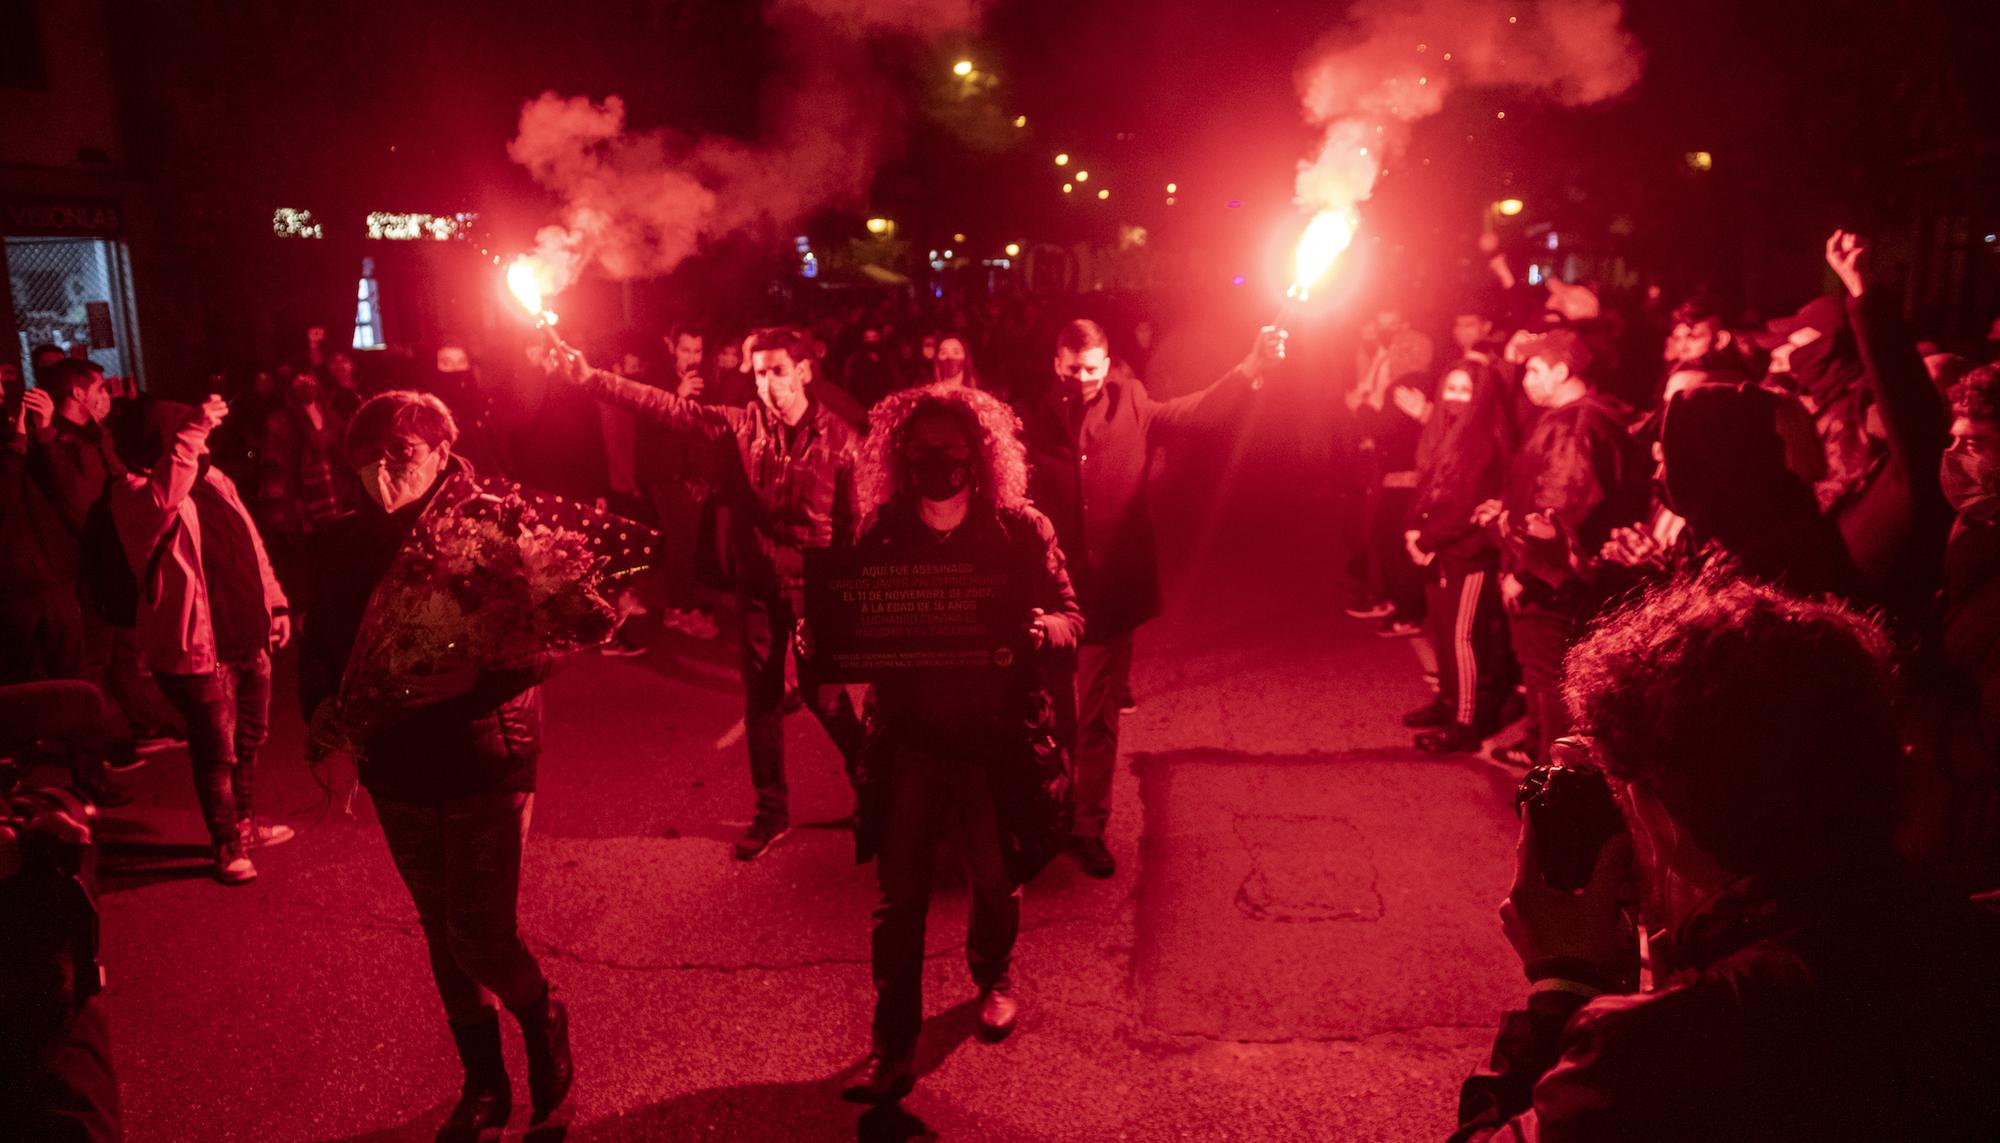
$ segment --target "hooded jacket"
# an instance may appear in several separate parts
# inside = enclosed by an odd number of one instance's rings
[[[289,605],[266,554],[264,543],[232,480],[218,468],[206,463],[209,429],[199,422],[182,424],[150,472],[126,474],[107,488],[111,517],[139,587],[138,637],[143,664],[159,674],[206,675],[217,668],[217,651],[202,551],[200,518],[192,495],[197,479],[208,482],[228,510],[238,514],[248,534],[262,589],[262,603],[266,618],[287,613]],[[157,560],[154,555],[163,542],[166,548]]]
[[[1502,503],[1515,527],[1505,547],[1505,566],[1545,602],[1581,587],[1575,569],[1593,562],[1613,528],[1641,519],[1646,509],[1647,468],[1641,465],[1627,426],[1633,418],[1630,409],[1615,398],[1592,390],[1568,405],[1544,410],[1534,423],[1510,467]],[[1558,551],[1526,539],[1520,525],[1526,514],[1547,513],[1560,523],[1566,550]]]

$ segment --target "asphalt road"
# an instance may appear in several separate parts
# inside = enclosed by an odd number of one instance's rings
[[[824,825],[849,808],[837,757],[809,718],[789,720],[795,832],[762,860],[744,865],[728,853],[750,810],[730,635],[708,644],[666,634],[643,660],[582,659],[548,687],[549,731],[522,890],[523,928],[571,1006],[579,1078],[565,1118],[537,1137],[587,1140],[1080,1139],[1436,1139],[1449,1129],[1458,1079],[1479,1064],[1519,979],[1494,917],[1511,851],[1510,776],[1487,762],[1416,755],[1395,716],[1425,698],[1410,642],[1383,640],[1331,607],[1328,531],[1304,494],[1282,509],[1254,492],[1261,477],[1239,471],[1226,512],[1161,513],[1170,614],[1142,632],[1110,840],[1120,872],[1100,884],[1060,861],[1027,890],[1016,972],[1024,1008],[1017,1034],[995,1047],[973,1040],[974,993],[963,965],[964,888],[942,889],[932,911],[920,1084],[901,1108],[864,1114],[836,1094],[866,1052],[871,993],[866,958],[874,870],[855,866],[847,834]],[[298,761],[299,722],[282,664],[274,739],[261,769],[262,811],[301,827],[296,842],[259,853],[256,883],[227,889],[208,880],[185,757],[164,753],[131,779],[139,801],[108,816],[103,928],[117,1064],[132,1140],[428,1140],[459,1078],[412,910],[362,794],[349,815],[326,801]],[[1210,503],[1201,469],[1188,471],[1189,500]],[[525,1070],[511,1029],[507,1048],[519,1088]]]

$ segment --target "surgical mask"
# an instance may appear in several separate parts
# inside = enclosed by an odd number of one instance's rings
[[[1947,451],[1942,458],[1940,477],[1943,494],[1954,510],[1963,516],[1976,520],[1989,521],[2000,519],[2000,472],[1981,471],[1978,459],[1964,452]]]
[[[433,449],[422,461],[406,467],[398,474],[390,469],[386,459],[378,459],[357,470],[362,486],[367,495],[387,512],[393,513],[421,498],[435,481],[444,464],[445,455]]]
[[[949,501],[970,485],[972,472],[970,460],[954,457],[941,450],[929,449],[909,459],[908,466],[914,486],[919,496],[930,501]]]

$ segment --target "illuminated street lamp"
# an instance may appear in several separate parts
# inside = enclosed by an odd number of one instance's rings
[[[884,217],[872,217],[866,220],[866,228],[872,235],[885,236],[894,232],[894,221]]]
[[[960,77],[965,77],[971,74],[974,66],[972,61],[961,59],[954,64],[952,70],[954,74]]]
[[[1712,153],[1705,151],[1692,151],[1685,154],[1686,164],[1692,171],[1706,172],[1712,170],[1714,161]]]
[[[1060,153],[1055,156],[1054,163],[1059,167],[1067,166],[1070,161],[1070,156],[1066,153]]]
[[[1021,246],[1017,243],[1008,243],[1004,248],[1005,253],[1009,258],[1018,257],[1021,251]]]
[[[1522,213],[1525,208],[1523,200],[1516,198],[1506,198],[1495,203],[1494,208],[1498,214],[1509,217],[1516,216]]]
[[[1065,183],[1062,187],[1062,193],[1069,194],[1073,192],[1073,184],[1069,183]]]
[[[1110,193],[1108,189],[1100,189],[1097,193],[1097,197],[1101,200],[1108,200]]]
[[[1024,115],[1018,115],[1014,121],[1014,125],[1018,128],[1025,128],[1027,124],[1027,117]]]
[[[1089,178],[1089,172],[1086,170],[1080,170],[1074,175],[1074,180],[1079,183],[1087,182]]]
[[[1177,183],[1173,182],[1166,183],[1166,193],[1170,195],[1176,194],[1178,189]]]

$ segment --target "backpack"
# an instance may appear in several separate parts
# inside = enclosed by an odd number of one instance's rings
[[[101,494],[89,507],[79,542],[80,576],[87,596],[98,617],[111,626],[128,628],[137,627],[142,588],[140,579],[134,575],[113,522],[108,494]],[[152,583],[181,523],[177,514],[156,545],[147,563],[145,583]]]

